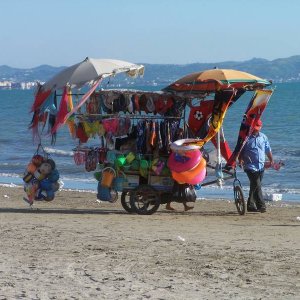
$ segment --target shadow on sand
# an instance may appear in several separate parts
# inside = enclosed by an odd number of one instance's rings
[[[136,215],[138,214],[130,214],[124,210],[114,209],[100,209],[94,208],[90,209],[58,208],[34,208],[27,207],[29,208],[0,208],[0,214],[5,213],[17,213],[24,214],[22,213],[31,214],[52,214],[83,215],[87,214],[94,215],[107,215],[111,214],[120,215]],[[170,216],[175,215],[180,216],[178,215],[187,216],[213,216],[217,217],[222,216],[229,217],[235,216],[239,216],[237,212],[231,211],[227,212],[217,211],[190,211],[186,212],[182,211],[166,211],[160,210],[153,214],[153,216],[158,215],[166,215]],[[139,217],[144,215],[138,215]]]

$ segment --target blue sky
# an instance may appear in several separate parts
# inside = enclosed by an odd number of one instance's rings
[[[14,67],[29,68],[44,64],[48,64],[56,66],[71,65],[82,60],[87,56],[98,58],[114,58],[139,63],[163,63],[182,64],[200,62],[242,61],[257,57],[271,60],[300,54],[299,30],[300,26],[300,0],[294,0],[224,0],[68,0],[0,0],[0,63]]]

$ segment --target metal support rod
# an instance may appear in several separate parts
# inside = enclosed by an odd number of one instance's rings
[[[152,115],[154,116],[140,115],[122,114],[82,114],[76,113],[75,116],[82,117],[99,117],[99,116],[103,118],[110,117],[125,118],[127,117],[131,119],[182,119],[182,117],[177,117],[169,116],[171,117],[166,116],[162,116]]]
[[[219,182],[218,181],[218,179],[211,181],[203,183],[204,184],[201,184],[202,187],[205,186],[215,183]],[[224,177],[223,180],[231,179],[235,176],[232,175],[230,176]]]
[[[217,133],[217,162],[219,167],[221,164],[221,158],[220,143],[220,130],[222,130],[222,126],[219,131]]]

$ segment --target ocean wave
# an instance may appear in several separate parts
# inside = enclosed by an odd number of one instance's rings
[[[19,178],[23,176],[21,174],[13,173],[0,173],[0,177],[8,177]]]
[[[0,144],[5,145],[3,144],[7,144],[11,142],[11,139],[9,138],[0,138]]]
[[[74,155],[73,151],[69,151],[57,149],[52,148],[48,147],[46,147],[44,148],[47,153],[51,154],[55,154],[55,156],[65,156],[72,157]]]
[[[84,183],[95,182],[96,180],[95,178],[91,176],[90,178],[75,177],[67,176],[62,176],[61,179],[66,181],[71,181],[80,183],[80,182]]]
[[[0,186],[12,188],[22,188],[22,186],[14,184],[15,183],[6,184],[8,183],[0,183]]]
[[[288,194],[293,194],[297,195],[300,194],[300,189],[278,189],[276,192]]]
[[[69,189],[65,188],[60,190],[64,191],[68,191],[72,192],[73,191],[81,193],[88,193],[86,192],[95,194],[98,192],[94,190],[78,189]]]
[[[10,167],[16,167],[23,166],[25,167],[26,165],[21,162],[12,162],[14,163],[10,162],[2,162],[4,163],[0,163],[0,166],[5,167],[9,166]]]
[[[277,157],[278,156],[282,156],[287,158],[294,157],[299,158],[300,156],[300,149],[290,148],[282,148],[276,152]]]

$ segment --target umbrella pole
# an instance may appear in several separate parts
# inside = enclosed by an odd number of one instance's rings
[[[217,138],[216,136],[217,142],[217,163],[216,167],[215,172],[217,178],[217,182],[220,187],[222,187],[223,181],[222,164],[221,152],[220,145],[221,133],[221,129],[223,132],[223,127],[221,127],[219,131],[217,133]]]

